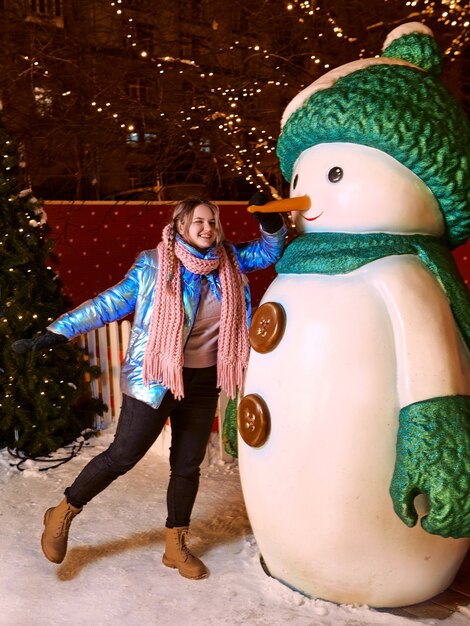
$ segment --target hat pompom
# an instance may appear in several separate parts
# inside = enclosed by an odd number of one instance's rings
[[[423,29],[421,24],[406,24],[401,27],[399,27],[390,33],[385,42],[382,57],[401,59],[413,64],[434,76],[440,76],[442,69],[442,53],[429,28]]]

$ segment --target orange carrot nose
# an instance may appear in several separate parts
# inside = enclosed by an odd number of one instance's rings
[[[307,211],[311,206],[311,201],[309,195],[299,196],[300,197],[287,198],[280,200],[275,200],[259,206],[255,205],[250,205],[247,210],[251,213],[257,212],[266,213],[274,212]]]

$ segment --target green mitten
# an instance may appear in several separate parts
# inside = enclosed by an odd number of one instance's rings
[[[422,526],[427,532],[445,537],[470,537],[470,396],[448,396],[435,398],[408,405],[401,410],[397,441],[396,463],[390,489],[395,511],[402,521],[411,527],[416,524],[418,516],[413,502],[415,497],[420,493],[426,494],[430,504],[430,511],[422,520]]]
[[[226,407],[222,431],[222,441],[226,452],[235,458],[239,457],[238,456],[237,433],[237,419],[238,393],[237,398],[229,400]]]

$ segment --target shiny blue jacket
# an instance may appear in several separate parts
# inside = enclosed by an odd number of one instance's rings
[[[155,408],[159,406],[167,390],[162,384],[153,383],[146,387],[143,382],[143,362],[150,321],[152,316],[153,297],[158,269],[158,255],[154,248],[140,253],[122,281],[93,298],[85,302],[73,310],[64,314],[48,326],[48,330],[72,338],[133,314],[133,321],[128,349],[122,365],[121,374],[121,389],[123,393],[140,400]],[[283,249],[286,230],[284,228],[273,234],[267,233],[261,230],[261,239],[236,245],[232,244],[243,274],[259,269],[265,268],[279,260]],[[183,267],[181,271],[184,312],[183,346],[193,325],[199,304],[200,294],[201,276],[194,274]],[[218,271],[216,270],[206,277],[213,291],[220,300],[220,288]],[[251,302],[248,282],[245,277],[245,296],[248,320],[251,318]],[[204,258],[211,254],[210,250],[203,255],[184,242],[180,240],[194,254]]]

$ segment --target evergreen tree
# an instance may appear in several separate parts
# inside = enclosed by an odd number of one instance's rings
[[[20,191],[19,182],[22,163],[19,158],[18,149],[0,125],[0,267],[0,446],[8,446],[33,457],[46,454],[72,441],[84,430],[93,426],[94,416],[104,410],[101,401],[91,398],[88,381],[99,376],[99,370],[88,365],[82,349],[74,342],[43,350],[37,350],[17,355],[11,348],[13,341],[26,337],[34,338],[45,331],[46,326],[67,309],[58,277],[47,263],[53,246],[47,238],[48,228],[40,205],[28,189]]]

